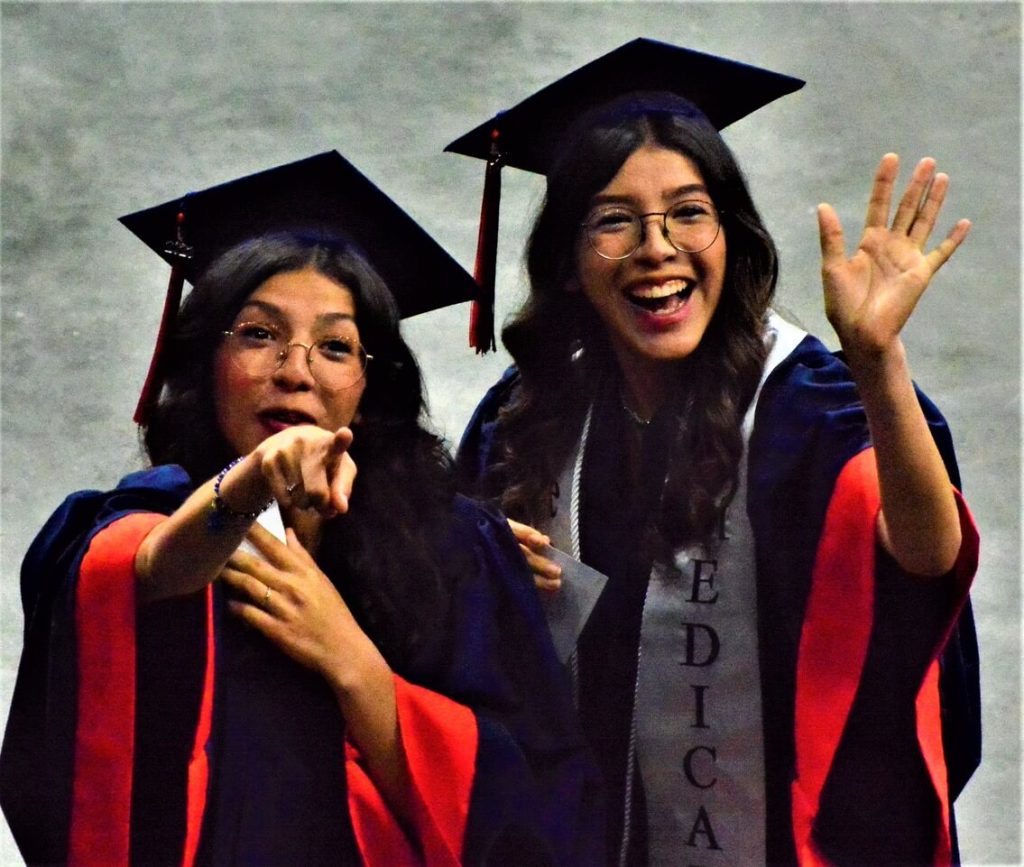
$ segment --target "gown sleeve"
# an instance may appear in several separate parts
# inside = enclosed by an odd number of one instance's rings
[[[919,392],[922,408],[953,484],[960,517],[962,544],[954,569],[942,579],[924,579],[905,573],[877,543],[876,522],[880,503],[876,463],[862,406],[845,362],[809,337],[773,373],[762,392],[750,445],[750,514],[757,544],[761,629],[773,637],[761,646],[769,675],[764,679],[769,829],[789,828],[790,840],[769,839],[769,851],[786,852],[801,865],[908,860],[947,864],[957,859],[951,802],[976,764],[978,743],[977,658],[968,590],[978,563],[978,533],[963,498],[948,426],[933,404]]]
[[[0,758],[0,802],[25,862],[88,864],[129,862],[135,732],[136,620],[134,554],[145,535],[186,497],[191,484],[181,469],[166,467],[128,476],[113,492],[82,491],[69,497],[49,520],[28,551],[22,568],[22,594],[25,622],[24,647]]]
[[[413,786],[413,834],[405,835],[363,769],[357,749],[347,744],[347,769],[353,825],[363,858],[368,865],[581,865],[600,865],[601,809],[598,778],[578,728],[565,675],[556,658],[528,570],[503,518],[461,497],[457,500],[458,536],[473,549],[475,566],[459,585],[448,628],[452,637],[448,663],[419,685],[395,676],[399,722]]]
[[[963,542],[955,565],[943,579],[921,579],[905,574],[876,542],[874,529],[879,507],[877,471],[872,449],[864,449],[843,468],[830,501],[817,553],[799,650],[795,707],[796,775],[793,786],[794,833],[800,865],[855,863],[871,850],[862,842],[877,833],[889,838],[877,858],[917,860],[916,854],[932,849],[932,864],[950,864],[954,855],[939,696],[939,660],[964,605],[977,564],[978,533],[963,498],[956,492]],[[906,802],[906,814],[883,832],[887,816],[900,814],[891,805]],[[934,792],[935,810],[922,795],[916,808],[907,791]],[[916,748],[917,756],[889,747],[903,733],[903,742]]]
[[[71,814],[69,824],[69,864],[128,863],[130,851],[130,816],[134,758],[136,671],[136,595],[135,554],[144,537],[166,516],[141,511],[116,519],[93,536],[82,560],[73,602],[73,617],[76,640],[76,700]]]
[[[484,490],[484,480],[495,459],[496,436],[499,412],[511,397],[519,378],[516,367],[509,367],[498,382],[489,389],[476,408],[461,438],[456,457],[457,478],[460,490],[471,496],[486,497],[494,492]]]

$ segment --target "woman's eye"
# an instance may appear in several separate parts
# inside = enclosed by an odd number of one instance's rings
[[[233,329],[234,333],[239,337],[249,342],[256,343],[269,343],[277,340],[277,334],[271,327],[253,323],[245,323]]]
[[[713,217],[713,207],[708,203],[700,201],[685,201],[674,206],[669,212],[669,219],[687,222],[697,222],[709,219]]]
[[[319,342],[317,345],[319,352],[329,359],[336,360],[340,360],[350,356],[355,353],[355,346],[350,340],[343,338],[328,338]]]
[[[619,231],[625,229],[634,221],[635,217],[632,212],[620,210],[597,212],[591,219],[590,223],[593,228],[599,231]]]

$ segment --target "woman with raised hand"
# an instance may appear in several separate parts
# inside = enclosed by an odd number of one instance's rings
[[[818,207],[825,305],[844,352],[837,354],[772,312],[778,258],[735,159],[716,128],[799,85],[766,71],[640,39],[569,76],[493,121],[491,159],[546,172],[547,192],[527,246],[530,298],[502,332],[516,366],[486,395],[459,448],[463,484],[501,505],[530,559],[538,586],[550,599],[573,588],[547,543],[608,576],[571,658],[581,720],[610,792],[606,835],[608,864],[947,864],[957,856],[950,804],[977,763],[977,659],[969,610],[961,616],[977,560],[977,533],[962,498],[949,433],[936,408],[914,389],[900,333],[929,282],[967,236],[969,223],[961,219],[937,245],[930,242],[949,184],[930,158],[918,161],[902,194],[897,192],[898,158],[887,153],[877,167],[862,237],[852,255],[834,208]],[[729,102],[761,94],[737,113]]]
[[[124,220],[158,250],[180,220],[169,256],[197,274],[154,369],[164,388],[144,399],[144,442],[152,467],[127,477],[112,492],[79,492],[68,499],[34,542],[23,567],[27,641],[0,765],[3,808],[28,863],[267,864],[592,864],[593,782],[564,681],[546,634],[528,570],[503,519],[455,493],[450,464],[440,440],[426,429],[420,371],[399,330],[399,313],[429,309],[468,289],[469,278],[406,216],[335,152],[242,179]],[[351,236],[380,261],[394,289],[378,275]]]

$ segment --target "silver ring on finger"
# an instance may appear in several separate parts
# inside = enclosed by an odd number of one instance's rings
[[[261,601],[260,606],[263,610],[269,612],[269,602],[271,594],[271,589],[269,585],[265,585],[265,592]]]

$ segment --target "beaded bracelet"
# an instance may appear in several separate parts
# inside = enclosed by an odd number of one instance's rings
[[[234,460],[221,470],[214,482],[213,490],[214,494],[210,507],[207,523],[211,531],[218,532],[230,526],[238,526],[251,523],[270,506],[273,500],[269,499],[258,508],[252,511],[244,512],[237,511],[231,507],[222,499],[220,491],[222,481],[230,470],[244,460],[243,456]]]

